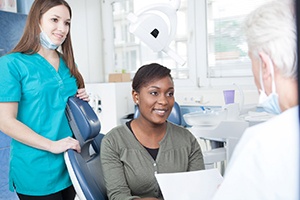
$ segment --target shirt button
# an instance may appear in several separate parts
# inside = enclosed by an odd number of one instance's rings
[[[157,171],[155,171],[154,174],[157,174]]]
[[[153,166],[156,166],[156,163],[154,163]]]

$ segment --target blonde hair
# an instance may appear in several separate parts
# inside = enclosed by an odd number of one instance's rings
[[[275,0],[265,4],[257,9],[247,16],[244,27],[246,38],[251,55],[258,56],[258,52],[264,52],[270,56],[275,65],[281,72],[284,76],[289,77],[297,78],[297,36],[295,16],[295,11],[294,2],[290,0]]]

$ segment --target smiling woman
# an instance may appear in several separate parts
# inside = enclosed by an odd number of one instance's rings
[[[138,128],[139,124],[149,123],[164,124],[170,113],[174,104],[174,84],[169,69],[163,67],[158,64],[151,64],[143,66],[139,69],[139,73],[136,74],[133,80],[133,89],[132,94],[134,102],[137,104],[142,115],[135,120],[134,119],[133,126]],[[136,123],[137,120],[141,123]]]
[[[132,94],[133,100],[139,108],[140,114],[137,118],[113,129],[107,134],[102,141],[101,150],[101,160],[103,167],[103,171],[109,199],[123,200],[126,199],[150,199],[155,200],[163,198],[162,194],[154,174],[160,173],[184,172],[204,169],[203,158],[201,149],[195,137],[186,129],[167,121],[175,101],[174,96],[174,85],[169,69],[156,63],[141,66],[137,72],[132,83]]]
[[[14,49],[8,54],[0,57],[0,69],[1,73],[0,86],[0,130],[12,138],[11,147],[9,181],[10,191],[16,191],[20,200],[40,199],[39,200],[53,199],[74,200],[75,194],[64,162],[63,153],[68,149],[80,150],[79,142],[72,138],[73,134],[69,127],[65,111],[66,103],[69,97],[75,95],[84,100],[89,100],[84,88],[84,82],[74,62],[73,52],[69,30],[71,15],[71,10],[68,4],[63,0],[35,0],[28,15],[23,35]]]
[[[38,53],[47,59],[56,70],[57,72],[59,65],[59,63],[56,54],[49,54],[49,50],[54,50],[58,48],[65,40],[70,29],[70,13],[68,10],[68,8],[63,5],[59,5],[61,6],[56,6],[50,9],[44,14],[42,16],[40,20],[40,24],[39,26],[41,30],[40,35],[40,39],[42,47],[42,48],[39,49]]]

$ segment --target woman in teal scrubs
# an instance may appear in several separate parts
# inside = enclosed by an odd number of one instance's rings
[[[29,13],[23,36],[10,54],[0,57],[0,69],[1,73],[0,84],[0,130],[13,138],[11,144],[11,152],[9,182],[10,189],[16,191],[20,199],[74,199],[75,195],[64,161],[63,152],[69,149],[74,149],[80,152],[79,142],[73,138],[65,113],[66,103],[69,97],[75,95],[84,100],[89,101],[88,96],[84,88],[84,82],[74,62],[70,32],[71,10],[68,4],[63,0],[35,0]]]

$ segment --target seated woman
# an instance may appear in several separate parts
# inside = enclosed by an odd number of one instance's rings
[[[142,66],[137,72],[132,83],[132,96],[134,101],[139,108],[140,114],[137,118],[123,125],[118,126],[107,133],[102,142],[101,149],[101,159],[106,186],[109,199],[119,200],[144,199],[152,200],[163,199],[158,183],[155,177],[155,173],[167,173],[191,171],[204,169],[203,157],[201,149],[196,139],[187,129],[168,122],[167,119],[174,105],[174,85],[169,69],[156,63]]]

